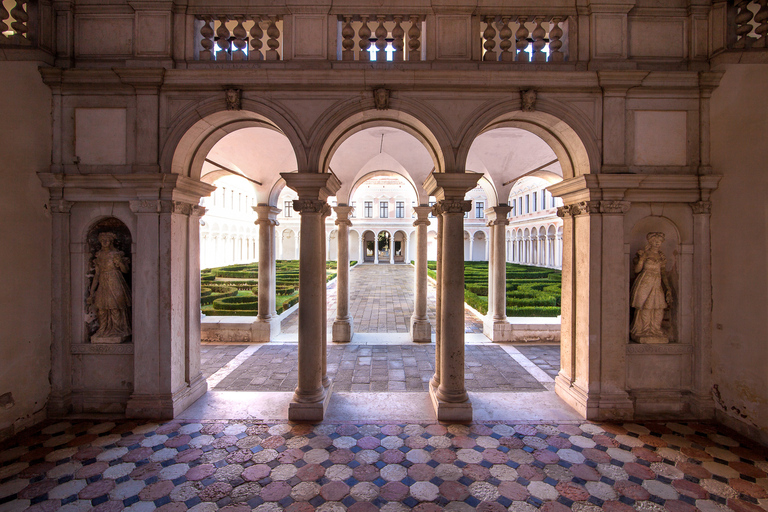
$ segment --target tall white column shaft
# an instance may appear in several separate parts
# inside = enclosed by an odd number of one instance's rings
[[[427,279],[428,275],[427,244],[427,228],[430,224],[428,218],[431,208],[426,206],[413,207],[418,218],[413,224],[416,228],[416,250],[414,280],[415,295],[414,300],[414,310],[411,320],[410,332],[412,341],[417,342],[431,342],[431,327],[427,315]]]
[[[332,328],[332,341],[337,342],[350,342],[352,335],[352,319],[349,314],[349,228],[352,224],[349,219],[349,215],[353,208],[348,206],[338,206],[333,208],[337,215],[336,225],[338,226],[338,232],[337,289],[337,315]]]

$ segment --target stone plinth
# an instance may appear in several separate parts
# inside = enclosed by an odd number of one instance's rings
[[[455,402],[447,402],[437,397],[437,389],[434,385],[430,384],[429,393],[438,421],[457,423],[471,422],[473,418],[472,413],[472,405],[469,399],[464,402],[457,403]]]
[[[295,399],[289,404],[288,417],[290,421],[305,421],[314,422],[323,420],[332,394],[332,381],[328,385],[323,387],[323,396],[322,400],[315,402],[299,402]]]

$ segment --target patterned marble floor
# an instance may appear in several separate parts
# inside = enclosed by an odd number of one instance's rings
[[[413,291],[414,269],[411,265],[403,264],[389,265],[360,264],[350,269],[350,314],[353,319],[355,333],[408,333],[410,318],[413,311]],[[336,281],[328,285],[327,302],[328,325],[329,333],[336,315]],[[434,286],[430,283],[428,287],[427,314],[434,333],[436,296]],[[482,323],[466,308],[465,313],[465,332],[482,333]],[[282,321],[281,328],[282,333],[298,333],[298,313],[294,312]]]
[[[587,422],[563,424],[483,424],[461,425],[423,424],[307,424],[243,422],[171,422],[167,423],[74,421],[42,424],[0,444],[0,511],[151,511],[250,511],[442,511],[636,511],[758,511],[768,509],[767,453],[724,429],[702,424],[598,424]]]

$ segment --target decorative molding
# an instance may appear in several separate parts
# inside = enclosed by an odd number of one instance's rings
[[[631,203],[627,201],[607,201],[603,200],[605,201],[600,201],[599,208],[600,213],[613,214],[624,214],[628,212]]]
[[[328,206],[327,202],[323,200],[302,199],[293,200],[293,209],[301,214],[310,213],[323,213]]]
[[[71,354],[93,354],[116,355],[129,355],[134,353],[134,343],[109,344],[76,343],[71,345]]]
[[[49,207],[51,212],[54,213],[66,214],[70,212],[71,209],[74,204],[74,202],[69,201],[61,199],[53,200],[53,199],[49,201]]]

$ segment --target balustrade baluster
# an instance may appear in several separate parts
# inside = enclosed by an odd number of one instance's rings
[[[5,44],[9,43],[9,40],[3,33],[9,29],[9,26],[4,22],[9,18],[10,14],[5,8],[1,0],[0,3],[0,44]]]
[[[496,31],[493,26],[495,18],[491,16],[487,16],[485,19],[486,27],[483,33],[484,43],[483,45],[485,50],[483,57],[483,61],[497,61],[497,55],[494,49],[496,45],[495,37],[496,35]]]
[[[759,24],[755,29],[756,34],[757,32],[758,37],[757,41],[753,44],[753,47],[760,48],[768,48],[768,0],[758,0],[760,7],[754,19]]]
[[[358,44],[360,48],[359,61],[370,61],[370,55],[369,51],[370,43],[371,30],[368,26],[368,16],[362,16],[362,25],[358,32],[359,37],[360,39]]]
[[[501,51],[500,60],[505,62],[514,61],[514,53],[509,51],[512,46],[511,40],[513,33],[509,25],[510,17],[501,17],[502,26],[499,32],[500,40],[500,44],[499,44]]]
[[[546,62],[546,54],[542,51],[546,45],[545,36],[546,36],[546,32],[542,25],[544,18],[542,17],[536,17],[535,20],[536,26],[531,34],[533,38],[533,62]]]
[[[216,60],[219,61],[229,60],[232,56],[229,52],[231,44],[230,41],[230,32],[226,25],[229,16],[221,15],[218,18],[220,24],[216,31],[217,39],[216,43],[219,49],[216,53]]]
[[[29,16],[26,10],[27,0],[17,0],[15,5],[12,9],[10,13],[14,20],[11,24],[11,28],[15,32],[10,39],[12,44],[27,45],[32,43],[27,37]]]
[[[563,35],[563,31],[559,24],[563,19],[560,17],[553,17],[551,23],[549,34],[549,45],[550,53],[549,62],[564,62],[564,53],[560,50],[563,44],[561,40]]]
[[[344,16],[345,24],[342,29],[341,33],[342,37],[342,60],[354,60],[354,35],[355,35],[353,27],[351,26],[352,16]]]
[[[394,52],[393,56],[393,60],[398,62],[404,60],[404,38],[405,32],[401,25],[403,18],[402,14],[394,16],[395,26],[392,31]]]
[[[420,45],[421,45],[420,39],[421,35],[420,16],[414,15],[410,15],[410,21],[411,25],[408,31],[409,43],[408,41],[409,53],[409,60],[414,61],[420,61],[421,59]]]
[[[738,11],[735,19],[737,40],[732,47],[737,48],[746,48],[751,38],[747,35],[752,31],[752,26],[749,22],[753,19],[753,14],[748,7],[750,0],[742,0],[737,2]]]
[[[249,53],[248,60],[263,60],[264,57],[261,50],[263,46],[262,37],[263,39],[263,31],[260,25],[261,21],[261,16],[254,16],[252,17],[254,24],[250,31],[250,42],[251,48]]]
[[[387,59],[387,55],[386,50],[387,44],[386,37],[388,34],[388,32],[384,26],[385,17],[380,15],[376,17],[379,23],[375,31],[375,36],[377,37],[376,46],[377,47],[376,60],[379,62],[385,62]]]
[[[269,38],[267,42],[269,49],[266,53],[266,60],[280,60],[280,55],[278,51],[279,45],[279,40],[280,32],[276,24],[277,17],[273,16],[269,16],[269,25],[267,29],[267,35]]]
[[[204,25],[200,28],[200,33],[202,37],[201,42],[202,49],[199,53],[200,60],[213,60],[214,56],[213,49],[214,43],[213,41],[214,31],[211,24],[212,20],[211,16],[203,16],[199,18],[204,21]]]
[[[524,26],[528,19],[528,16],[519,16],[518,21],[519,27],[515,34],[516,39],[517,61],[524,62],[529,62],[529,56],[526,50],[529,43],[527,39],[530,31]]]
[[[232,60],[245,60],[246,56],[246,52],[245,52],[247,44],[246,42],[247,32],[243,26],[244,18],[243,16],[235,16],[237,24],[233,30],[233,37],[234,35],[233,45],[235,49],[232,54]]]

